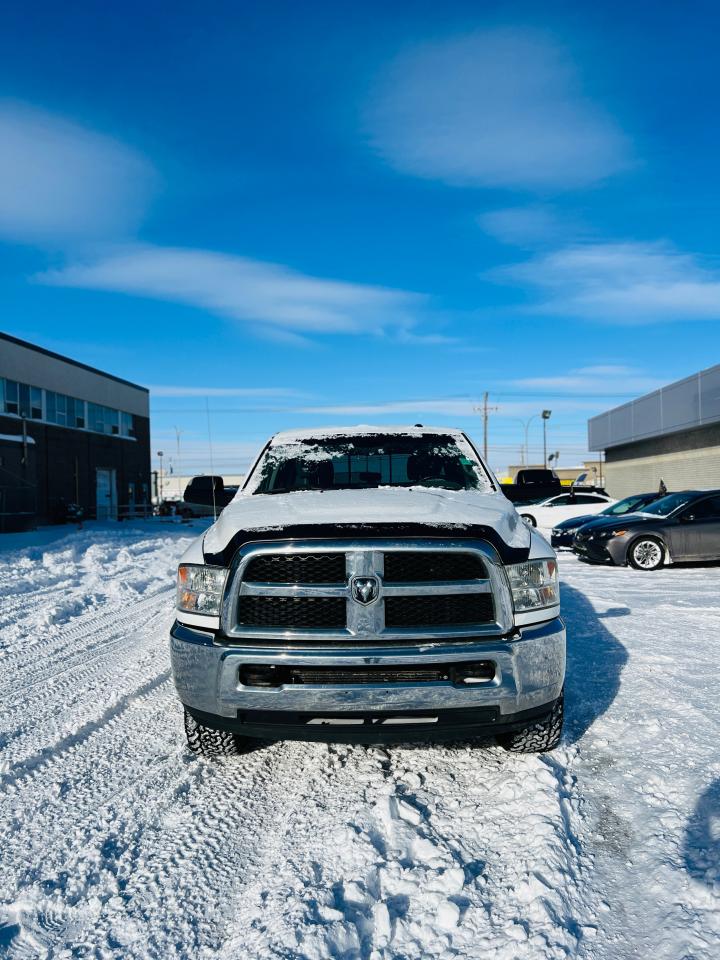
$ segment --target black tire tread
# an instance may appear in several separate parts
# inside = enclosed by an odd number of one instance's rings
[[[213,729],[198,722],[186,709],[184,715],[184,725],[188,745],[191,751],[197,755],[212,759],[227,756],[235,756],[247,752],[253,748],[252,742],[248,739],[230,732]]]
[[[552,750],[561,743],[564,713],[564,693],[555,702],[549,715],[544,719],[515,732],[501,735],[497,738],[500,745],[507,751],[521,753],[541,753]]]

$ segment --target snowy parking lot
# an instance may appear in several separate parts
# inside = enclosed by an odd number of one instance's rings
[[[211,763],[188,754],[169,670],[167,633],[172,617],[175,564],[197,529],[151,523],[71,531],[48,543],[0,547],[0,954],[11,957],[198,958],[531,958],[714,960],[720,955],[720,735],[719,704],[720,567],[667,568],[656,574],[584,566],[568,553],[560,556],[563,610],[568,629],[567,726],[562,748],[546,756],[511,755],[492,744],[381,748],[279,742],[242,757]]]

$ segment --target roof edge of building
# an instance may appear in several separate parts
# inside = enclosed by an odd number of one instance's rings
[[[0,331],[0,339],[10,342],[22,347],[85,370],[95,374],[149,394],[149,388],[143,386],[105,371],[50,350],[4,332]]]

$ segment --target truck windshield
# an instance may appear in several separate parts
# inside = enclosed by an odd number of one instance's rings
[[[490,489],[490,483],[472,453],[470,445],[450,436],[438,435],[409,436],[399,435],[360,435],[300,440],[271,446],[255,472],[256,481],[253,493],[273,494],[310,490],[364,489],[382,486],[407,487],[415,485],[455,490]]]

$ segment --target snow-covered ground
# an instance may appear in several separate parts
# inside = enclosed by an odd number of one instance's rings
[[[172,616],[174,565],[194,531],[179,527],[147,524],[71,532],[52,542],[0,550],[0,955],[16,958],[346,958],[597,958],[601,960],[715,960],[720,954],[720,740],[718,658],[720,627],[720,568],[684,567],[654,574],[588,567],[562,555],[563,600],[569,638],[568,717],[565,744],[548,757],[510,756],[492,744],[375,748],[277,742],[245,757],[213,763],[193,758],[185,749],[180,710],[170,681],[166,635]]]

